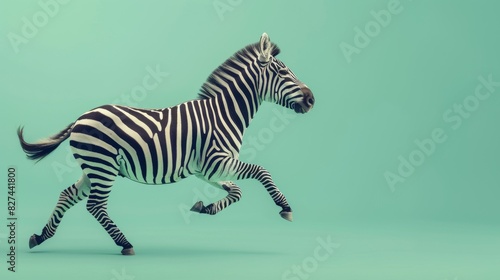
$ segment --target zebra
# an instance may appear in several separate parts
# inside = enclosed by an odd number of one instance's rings
[[[80,179],[61,192],[55,208],[40,235],[34,233],[29,240],[30,249],[41,244],[54,235],[66,211],[82,200],[87,199],[86,208],[104,228],[124,255],[135,255],[133,246],[109,216],[107,210],[107,202],[113,184],[118,175],[136,182],[154,185],[174,183],[193,175],[228,193],[223,199],[207,205],[198,200],[190,210],[202,214],[214,215],[241,199],[241,190],[233,181],[245,179],[256,179],[263,185],[277,206],[281,207],[280,216],[292,222],[292,210],[285,197],[276,186],[268,170],[261,166],[240,161],[239,156],[243,135],[263,101],[269,101],[303,114],[311,110],[315,102],[312,92],[284,63],[276,58],[280,51],[279,47],[270,41],[268,34],[263,33],[259,42],[247,46],[235,53],[211,73],[201,88],[197,98],[172,107],[157,109],[145,109],[115,105],[104,105],[86,112],[60,132],[46,139],[31,143],[26,142],[23,135],[23,126],[18,127],[17,134],[22,148],[28,159],[39,161],[53,151],[65,140],[69,138],[72,152],[83,173]]]

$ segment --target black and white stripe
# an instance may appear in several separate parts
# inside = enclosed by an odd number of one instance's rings
[[[53,236],[65,212],[75,204],[88,197],[87,209],[101,224],[117,244],[123,247],[122,254],[133,254],[132,246],[107,214],[107,202],[112,185],[118,175],[146,184],[166,184],[176,182],[191,175],[195,175],[217,187],[227,191],[227,197],[206,206],[200,201],[190,209],[200,213],[215,214],[241,198],[241,189],[231,181],[252,178],[261,182],[275,203],[282,208],[281,217],[291,221],[291,209],[285,197],[275,185],[269,172],[261,166],[240,161],[239,152],[245,131],[263,101],[273,102],[301,113],[309,111],[315,102],[312,92],[280,61],[275,58],[280,49],[270,42],[268,36],[264,32],[259,43],[247,46],[235,54],[213,72],[202,87],[198,98],[169,108],[149,110],[116,105],[105,105],[86,112],[72,124],[58,134],[46,140],[31,144],[24,141],[22,128],[18,130],[19,139],[24,150],[31,159],[40,160],[56,148],[63,141],[69,137],[72,151],[83,172],[81,179],[62,192],[52,216],[40,235],[33,235],[30,241],[30,248],[38,245]]]

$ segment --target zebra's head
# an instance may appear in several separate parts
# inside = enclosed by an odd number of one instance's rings
[[[260,68],[260,83],[258,84],[259,94],[263,100],[275,103],[287,108],[293,109],[297,113],[306,113],[313,108],[315,101],[312,91],[296,77],[294,73],[281,61],[275,57],[280,51],[278,47],[270,41],[269,36],[264,32],[257,47],[257,63]]]

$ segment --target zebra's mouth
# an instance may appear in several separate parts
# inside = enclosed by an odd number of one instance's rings
[[[297,113],[304,114],[310,111],[313,107],[313,101],[307,101],[309,102],[308,104],[304,102],[297,102],[294,104],[293,105],[293,110]]]
[[[294,106],[294,111],[297,113],[303,114],[307,112],[307,110],[305,110],[301,104],[297,103],[295,103]]]
[[[309,112],[313,107],[315,103],[315,99],[311,91],[307,86],[303,85],[301,88],[302,94],[303,94],[301,100],[295,103],[293,107],[294,111],[297,113],[303,114]]]

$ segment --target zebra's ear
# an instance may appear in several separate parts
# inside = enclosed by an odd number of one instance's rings
[[[259,56],[258,58],[260,62],[265,63],[269,62],[271,54],[271,44],[269,36],[268,37],[267,33],[263,33],[260,39],[260,43]]]

